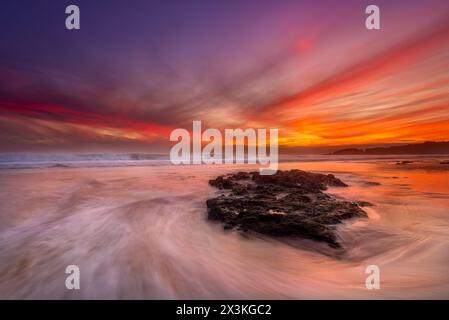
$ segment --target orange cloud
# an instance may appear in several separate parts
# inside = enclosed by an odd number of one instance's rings
[[[20,103],[2,102],[0,105],[0,112],[4,114],[13,116],[18,115],[36,119],[40,119],[56,123],[66,123],[85,127],[89,127],[93,135],[115,136],[119,136],[124,139],[137,140],[146,140],[150,138],[161,138],[166,139],[169,135],[172,129],[171,128],[155,124],[145,121],[138,121],[121,116],[105,115],[92,112],[77,110],[61,106],[30,102],[32,103]]]
[[[431,140],[447,140],[449,136],[449,74],[448,63],[444,57],[449,52],[449,23],[445,22],[379,55],[344,70],[294,95],[263,108],[262,112],[257,118],[267,124],[280,127],[285,135],[283,140],[290,146],[362,144],[399,142],[404,139],[416,141]]]

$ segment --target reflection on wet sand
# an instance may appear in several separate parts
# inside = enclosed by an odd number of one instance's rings
[[[343,255],[333,256],[330,248],[309,240],[289,242],[244,235],[234,231],[224,231],[220,225],[206,221],[205,200],[217,192],[207,184],[208,180],[226,172],[233,172],[242,168],[222,166],[169,166],[102,168],[60,168],[9,170],[0,170],[0,239],[0,298],[294,298],[449,298],[449,277],[447,270],[449,259],[449,169],[437,160],[428,160],[399,165],[394,160],[382,161],[283,163],[281,169],[297,169],[333,173],[348,184],[350,188],[332,188],[327,191],[337,197],[372,202],[375,206],[366,209],[370,219],[351,221],[338,227],[338,233],[345,250]],[[65,287],[65,267],[72,264],[79,265],[81,272],[81,290],[69,292]],[[365,267],[371,264],[379,265],[381,272],[381,290],[366,290],[365,285]]]

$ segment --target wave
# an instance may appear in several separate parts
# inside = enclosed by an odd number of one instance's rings
[[[18,153],[16,154],[0,154],[0,169],[24,169],[47,168],[85,168],[108,167],[159,166],[172,165],[168,156],[159,154],[133,153],[122,153],[124,154],[108,153],[80,154],[46,154]],[[380,155],[358,155],[350,156],[328,155],[280,155],[279,160],[280,163],[299,162],[319,162],[342,161],[377,161],[421,159],[446,159],[448,155],[406,155],[400,156]]]

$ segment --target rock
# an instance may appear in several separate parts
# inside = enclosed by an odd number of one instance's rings
[[[232,189],[235,183],[228,178],[221,176],[220,176],[214,180],[210,180],[209,183],[209,184],[220,189]]]
[[[242,172],[235,174],[220,176],[208,183],[224,192],[220,196],[207,200],[208,214],[208,219],[222,222],[225,229],[237,229],[243,232],[250,231],[274,237],[301,237],[326,242],[332,247],[336,248],[340,247],[335,231],[335,225],[347,219],[367,217],[364,211],[359,207],[373,205],[367,202],[352,202],[338,200],[323,192],[330,186],[335,187],[348,187],[345,183],[331,174],[327,175],[294,170],[280,171],[273,175],[261,175],[257,172],[246,173]]]
[[[375,206],[375,205],[369,202],[365,201],[357,201],[356,204],[360,207],[370,207]]]
[[[411,164],[414,162],[412,161],[398,161],[397,160],[396,165],[402,165]]]
[[[370,186],[379,186],[382,184],[378,182],[367,181],[363,183],[365,184],[363,185]]]
[[[445,161],[441,161],[440,164],[444,165],[448,165],[449,164],[449,160]]]
[[[69,168],[69,166],[64,164],[57,163],[53,165],[52,168]]]

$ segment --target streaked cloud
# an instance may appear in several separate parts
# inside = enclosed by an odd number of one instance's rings
[[[200,3],[186,7],[180,3],[169,6],[136,0],[137,11],[124,7],[120,1],[113,2],[106,13],[91,2],[80,1],[86,15],[81,32],[69,34],[49,27],[59,21],[53,16],[58,9],[48,2],[40,10],[49,12],[48,25],[42,25],[37,17],[29,17],[27,28],[18,25],[18,21],[11,19],[21,7],[17,4],[10,4],[10,16],[0,15],[2,42],[8,44],[0,49],[0,151],[105,149],[110,150],[166,150],[170,130],[181,127],[190,128],[192,120],[201,120],[205,126],[218,128],[247,127],[279,127],[281,147],[300,147],[412,142],[431,140],[449,140],[449,27],[448,20],[449,4],[445,1],[434,0],[429,2],[409,1],[408,5],[379,0],[383,18],[382,31],[369,31],[364,28],[364,9],[354,10],[360,3],[356,1],[345,3],[335,9],[334,2],[311,3],[304,1],[249,1],[243,5],[232,1],[222,4]],[[121,16],[120,26],[91,28],[96,20],[115,21]]]

